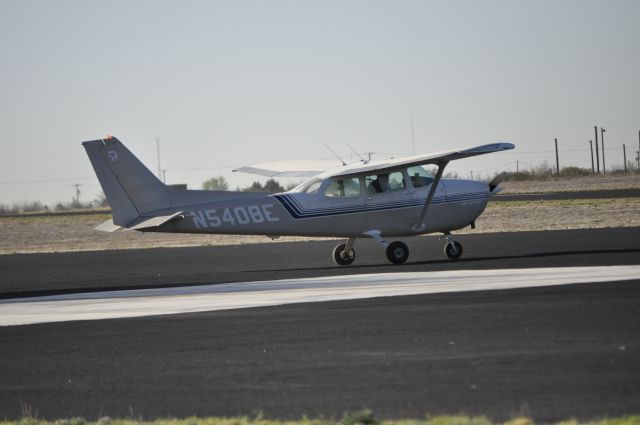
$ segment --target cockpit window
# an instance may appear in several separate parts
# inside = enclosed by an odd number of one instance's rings
[[[403,173],[400,171],[395,172],[373,175],[365,177],[365,184],[368,194],[380,193],[404,189],[406,186],[404,180]]]
[[[346,179],[335,180],[329,185],[325,191],[324,195],[332,197],[349,197],[360,196],[361,192],[360,183],[359,178],[344,178]]]
[[[322,180],[316,177],[306,181],[293,188],[291,191],[293,192],[297,192],[313,194],[316,194],[322,183]]]
[[[411,180],[413,186],[417,188],[427,186],[431,184],[434,179],[431,173],[420,166],[408,167],[407,172]]]

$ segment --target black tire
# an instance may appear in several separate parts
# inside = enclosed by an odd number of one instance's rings
[[[448,243],[445,246],[444,251],[446,255],[449,259],[455,260],[460,258],[463,252],[463,248],[461,244],[457,241],[453,241]]]
[[[389,244],[386,250],[387,259],[394,264],[402,264],[408,259],[409,255],[409,250],[406,244],[396,241]]]
[[[333,250],[332,255],[333,260],[337,265],[344,266],[352,264],[355,259],[355,250],[353,249],[346,255],[343,254],[346,248],[346,244],[341,244],[336,246]]]

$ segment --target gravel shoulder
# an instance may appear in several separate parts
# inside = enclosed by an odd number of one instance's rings
[[[627,175],[589,176],[570,178],[551,178],[547,180],[535,181],[508,181],[500,183],[504,194],[518,194],[537,193],[590,191],[607,190],[636,189],[640,188],[640,174],[629,174]]]

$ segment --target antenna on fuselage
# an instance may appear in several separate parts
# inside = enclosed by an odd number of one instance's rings
[[[354,153],[359,157],[362,162],[366,164],[368,161],[363,158],[356,150],[347,143],[345,141],[345,145]]]
[[[323,145],[341,162],[343,166],[345,166],[347,165],[345,161],[344,161],[326,144]]]

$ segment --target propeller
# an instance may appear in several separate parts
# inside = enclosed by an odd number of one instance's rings
[[[498,187],[499,183],[503,181],[508,175],[508,173],[506,172],[502,172],[496,176],[488,183],[490,191],[490,192],[494,192],[494,190]]]

